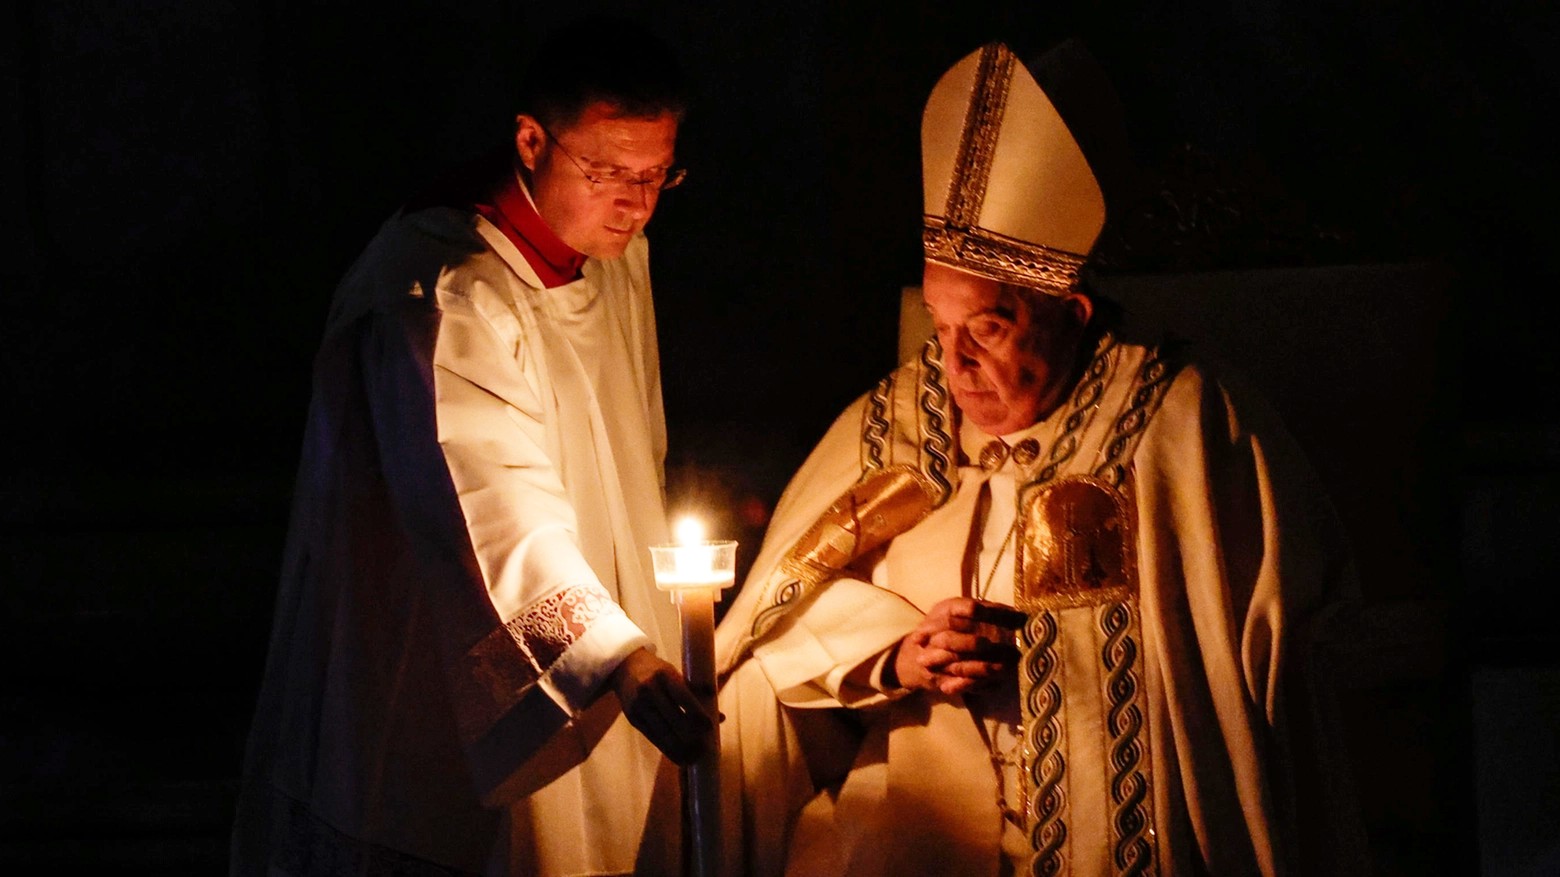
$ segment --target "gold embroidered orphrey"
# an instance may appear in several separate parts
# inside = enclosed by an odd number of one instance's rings
[[[1117,874],[1157,874],[1150,834],[1153,828],[1142,674],[1135,549],[1135,518],[1130,476],[1121,489],[1113,489],[1097,478],[1079,476],[1062,479],[1030,495],[1021,508],[1016,605],[1030,616],[1020,634],[1021,753],[1026,820],[1033,856],[1027,873],[1034,875],[1066,874],[1069,802],[1066,786],[1068,770],[1086,767],[1067,764],[1068,709],[1102,708],[1107,742],[1111,861]],[[1099,667],[1084,674],[1066,664],[1078,651],[1066,649],[1059,614],[1066,609],[1091,614],[1094,634],[1069,624],[1064,635],[1092,641]],[[1063,679],[1073,680],[1066,690],[1076,696],[1076,678],[1100,680],[1101,708],[1088,696],[1075,706],[1064,693]]]
[[[1157,875],[1146,703],[1144,692],[1131,454],[1176,371],[1156,350],[1137,373],[1126,410],[1117,418],[1102,447],[1105,457],[1090,475],[1043,476],[1020,492],[1018,551],[1015,561],[1015,605],[1029,616],[1019,635],[1023,799],[1032,857],[1025,872],[1034,876],[1068,874],[1076,856],[1069,846],[1074,795],[1069,793],[1069,777],[1103,776],[1105,813],[1090,812],[1077,818],[1108,822],[1107,858],[1114,874]],[[1070,746],[1069,727],[1104,728],[1107,738],[1095,765],[1068,763],[1087,746]],[[1081,412],[1079,402],[1096,392],[1085,383],[1074,396],[1074,412]],[[1107,381],[1109,369],[1094,367],[1089,372]],[[1083,667],[1080,654],[1093,654]]]

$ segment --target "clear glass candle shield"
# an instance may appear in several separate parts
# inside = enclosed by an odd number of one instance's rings
[[[684,544],[655,545],[650,547],[656,584],[659,589],[670,591],[693,589],[717,591],[732,586],[734,579],[736,541],[703,541]]]

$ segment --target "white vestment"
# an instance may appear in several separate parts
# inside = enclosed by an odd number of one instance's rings
[[[647,546],[664,539],[664,426],[646,241],[639,235],[619,260],[586,260],[581,280],[547,290],[511,242],[485,219],[448,207],[398,215],[387,222],[339,287],[320,351],[266,673],[251,738],[234,837],[234,873],[455,873],[593,875],[657,871],[676,861],[677,806],[649,805],[657,780],[670,776],[654,747],[628,725],[603,683],[624,656],[641,646],[676,655],[677,613],[652,584]]]
[[[786,489],[751,574],[718,631],[727,860],[742,874],[1002,874],[1026,854],[1040,857],[1036,873],[1282,874],[1353,873],[1365,856],[1328,692],[1319,686],[1318,651],[1353,599],[1352,570],[1334,518],[1298,453],[1266,407],[1224,378],[1107,335],[1066,405],[1013,441],[1038,438],[1039,451],[1017,475],[1012,461],[982,469],[978,430],[957,425],[933,347],[846,409]],[[995,692],[975,709],[970,698],[882,690],[880,671],[886,652],[942,598],[965,595],[1008,601],[1059,557],[1065,566],[1111,573],[1111,599],[1053,603],[1029,615],[1058,633],[1021,671],[1035,681],[1024,712],[1036,768],[1027,802],[1013,788],[1010,767],[1000,787],[992,756],[1011,754],[1014,692]],[[1065,527],[1046,535],[1004,525],[1026,515],[1014,484],[1034,498],[1053,485],[1080,486],[1126,511],[1102,536],[1125,542],[1115,556],[1077,556]],[[1003,817],[998,797],[1030,817],[1018,832]],[[1109,541],[1081,540],[1085,555]]]

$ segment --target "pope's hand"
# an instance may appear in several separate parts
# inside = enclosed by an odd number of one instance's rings
[[[678,670],[643,647],[629,654],[612,673],[611,681],[626,717],[647,739],[676,763],[686,765],[698,759],[709,748],[714,725]]]
[[[906,688],[941,692],[948,695],[961,694],[988,680],[1001,676],[1016,665],[1017,651],[1011,632],[1022,624],[1024,616],[1012,607],[965,597],[944,599],[934,605],[917,627],[903,638],[888,665],[896,679],[884,681]]]

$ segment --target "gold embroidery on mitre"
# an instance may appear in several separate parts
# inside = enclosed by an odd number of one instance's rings
[[[1026,496],[1019,511],[1019,550],[1016,558],[1015,605],[1024,612],[1101,604],[1128,599],[1136,594],[1135,535],[1135,510],[1129,494],[1130,484],[1116,490],[1100,479],[1073,475]]]
[[[1006,236],[977,226],[964,228],[951,225],[942,217],[927,214],[923,218],[923,248],[926,261],[1035,289],[1061,297],[1074,291],[1085,260],[1083,256]]]
[[[966,229],[974,226],[984,200],[1013,72],[1017,59],[1005,45],[993,44],[981,48],[973,89],[966,112],[946,204],[950,225]]]
[[[1025,65],[1005,45],[993,42],[960,60],[943,75],[929,97],[922,116],[923,244],[925,261],[1056,295],[1067,295],[1076,288],[1082,264],[1103,226],[1105,205],[1088,160],[1054,105]]]

